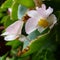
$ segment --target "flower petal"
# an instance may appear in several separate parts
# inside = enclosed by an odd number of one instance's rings
[[[46,16],[48,17],[53,11],[53,10],[50,6],[46,11]]]
[[[2,36],[10,34],[8,33],[10,32],[5,32],[0,35]]]
[[[40,17],[36,10],[32,10],[27,12],[28,16],[33,17],[31,18],[36,18]]]
[[[52,15],[48,17],[48,21],[50,26],[50,30],[52,28],[57,21],[57,19],[55,15],[53,13]]]
[[[39,13],[40,18],[46,18],[46,10],[45,10],[41,8],[39,8],[38,10],[37,8],[38,15]]]
[[[5,36],[4,40],[9,41],[15,40],[15,39],[19,37],[15,35],[7,35],[9,36]]]
[[[42,4],[42,9],[45,10],[46,10],[46,5],[44,4]]]
[[[37,9],[37,11],[40,17],[47,18],[53,11],[53,10],[50,6],[46,11],[46,7],[43,3],[42,7]]]
[[[42,26],[38,26],[38,30],[40,33],[44,31],[46,28],[40,27]]]
[[[23,25],[23,21],[17,20],[19,21],[17,21],[8,27],[7,26],[6,32],[9,32],[9,34],[18,34],[16,33],[21,34],[21,30]]]
[[[22,36],[21,34],[19,39],[22,43],[23,42],[28,39],[27,38],[27,37],[23,35]]]
[[[35,30],[38,28],[36,27],[38,23],[38,20],[34,18],[30,18],[26,23],[25,28],[26,33],[29,34]]]

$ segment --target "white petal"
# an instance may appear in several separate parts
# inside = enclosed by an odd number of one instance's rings
[[[23,25],[23,21],[17,20],[19,21],[17,21],[9,26],[8,28],[7,26],[6,32],[9,32],[11,34],[18,34],[16,33],[21,34],[21,30]]]
[[[36,10],[32,10],[27,12],[28,16],[29,16],[33,18],[39,18],[39,15]]]
[[[48,17],[53,11],[53,10],[50,6],[46,11],[46,16]]]
[[[38,10],[37,8],[38,15],[39,13],[40,18],[46,18],[46,10],[45,10],[41,8],[39,8]]]
[[[53,13],[52,15],[48,17],[48,21],[50,26],[51,24],[50,29],[51,29],[57,21],[57,19],[55,15]]]
[[[38,26],[38,30],[41,34],[46,28],[44,28],[40,26]]]
[[[36,27],[38,23],[38,20],[34,18],[30,18],[26,23],[25,28],[26,33],[29,34],[35,30],[38,28]]]
[[[23,35],[21,35],[19,39],[19,40],[23,42],[28,39],[27,38],[27,37]]]
[[[10,9],[9,7],[8,10],[11,14],[12,10],[11,7]]]
[[[15,39],[19,37],[15,35],[7,35],[9,36],[5,36],[4,40],[9,41],[15,40]]]
[[[1,36],[8,35],[9,35],[9,32],[5,32],[1,34]]]
[[[45,10],[46,10],[46,5],[44,4],[42,4],[42,9]]]

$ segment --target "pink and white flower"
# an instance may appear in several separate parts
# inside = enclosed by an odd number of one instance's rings
[[[31,10],[27,12],[28,16],[32,18],[30,18],[28,19],[25,26],[26,33],[29,34],[35,30],[38,29],[39,32],[42,32],[43,31],[48,27],[51,29],[57,21],[57,19],[55,15],[53,13],[52,15],[53,9],[50,7],[49,6],[47,10],[45,4],[42,4],[41,8],[38,8],[37,6],[36,10]]]
[[[4,39],[7,41],[15,40],[17,38],[21,35],[21,32],[23,25],[24,22],[20,20],[19,20],[15,22],[6,28],[6,32],[5,32],[2,34],[1,35],[6,37]]]

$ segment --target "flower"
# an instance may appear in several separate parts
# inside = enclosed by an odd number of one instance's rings
[[[6,37],[4,38],[7,42],[8,41],[14,40],[19,37],[20,34],[21,36],[21,32],[23,25],[24,22],[20,20],[19,20],[15,22],[6,28],[6,32],[5,32],[2,34],[1,35]]]
[[[36,10],[31,10],[27,12],[28,16],[30,17],[27,21],[25,27],[26,33],[29,34],[35,30],[38,29],[39,32],[42,32],[48,27],[51,29],[57,21],[57,19],[55,15],[53,13],[52,15],[53,9],[50,7],[49,6],[47,10],[45,4],[42,4],[41,8],[38,8],[37,6]]]

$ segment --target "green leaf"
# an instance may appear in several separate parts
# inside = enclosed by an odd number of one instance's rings
[[[46,29],[41,33],[37,30],[34,31],[27,36],[27,40],[24,41],[24,44],[23,49],[24,49],[29,45],[30,41],[32,41],[38,37],[40,35],[47,33],[49,30],[49,28]]]
[[[46,49],[41,50],[43,51],[40,50],[37,52],[33,54],[32,55],[32,60],[55,60],[54,55],[54,53],[53,53],[56,49],[56,45],[53,44],[51,45]],[[37,57],[38,57],[38,58],[37,59]]]
[[[11,18],[13,20],[17,20],[18,18],[18,8],[19,4],[16,2],[14,2],[12,6]]]
[[[19,47],[20,45],[21,47],[23,43],[18,40],[15,40],[7,42],[7,44],[5,45],[12,46],[13,49],[15,49]]]
[[[55,14],[57,17],[57,22],[55,26],[56,37],[56,41],[60,44],[60,11],[56,11]]]
[[[36,37],[40,35],[40,34],[38,30],[36,30],[34,31],[28,35],[26,40],[24,42],[23,49],[24,49],[29,45],[30,41],[35,40],[33,39],[38,38]]]
[[[57,21],[60,22],[60,11],[56,11],[55,14],[57,18]]]
[[[29,8],[31,8],[35,6],[34,2],[32,1],[34,0],[18,0],[18,4],[19,2],[20,4]]]
[[[18,10],[18,19],[21,19],[27,11],[27,8],[25,6],[19,5]]]
[[[13,21],[9,18],[11,17],[7,15],[3,17],[1,21],[1,23],[3,23],[5,28],[6,28],[11,24],[15,21]]]
[[[55,41],[55,35],[54,31],[52,32],[41,35],[30,43],[29,47],[30,47],[28,51],[24,54],[23,53],[22,57],[25,56],[29,55],[39,50],[40,48],[41,50],[48,47],[53,43],[55,43],[52,41]],[[50,34],[53,33],[52,35]]]
[[[10,8],[13,2],[13,0],[7,0],[2,4],[1,8],[4,9]]]
[[[0,60],[6,60],[6,57],[8,53],[6,54],[1,57],[0,56]]]

